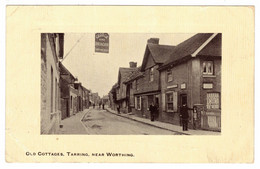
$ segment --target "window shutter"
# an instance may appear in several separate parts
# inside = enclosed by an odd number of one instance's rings
[[[177,112],[177,92],[173,92],[173,108],[174,112]]]
[[[162,110],[165,111],[165,93],[163,93],[162,96]]]

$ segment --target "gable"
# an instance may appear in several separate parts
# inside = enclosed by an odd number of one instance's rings
[[[154,62],[152,55],[151,57],[151,53],[149,53],[147,60],[147,62],[145,66],[145,70],[155,65],[157,64]]]
[[[221,49],[222,43],[222,34],[219,33],[215,38],[211,40],[211,42],[204,47],[198,54],[198,55],[211,56],[222,56],[222,47]]]

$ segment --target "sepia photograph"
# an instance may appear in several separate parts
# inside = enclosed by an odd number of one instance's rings
[[[221,135],[221,80],[222,34],[218,33],[144,33],[41,33],[41,134],[63,134],[108,135]]]
[[[254,6],[246,6],[111,6],[14,6],[6,6],[6,103],[5,116],[5,159],[7,163],[254,163],[254,158],[254,55]]]

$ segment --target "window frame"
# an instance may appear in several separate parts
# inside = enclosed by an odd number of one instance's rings
[[[165,94],[166,99],[165,97],[166,107],[166,111],[169,112],[174,112],[174,103],[173,96],[174,98],[173,93],[174,92],[169,92]],[[172,109],[169,109],[168,104],[172,104]],[[169,100],[168,97],[170,94],[172,98],[172,100]]]
[[[212,60],[204,60],[202,63],[202,74],[204,75],[208,75],[213,76],[214,74],[214,61]],[[212,68],[211,73],[207,70],[209,70],[208,67],[208,63],[211,63]],[[204,62],[206,67],[206,72],[204,72]]]
[[[221,110],[221,93],[220,92],[216,92],[212,91],[214,92],[207,92],[206,95],[206,106],[207,110],[211,110],[212,111],[217,110]],[[209,107],[208,102],[208,94],[218,94],[218,108],[207,108]]]
[[[172,82],[173,80],[173,74],[171,69],[168,69],[166,72],[166,81],[168,82]],[[171,80],[169,80],[169,72],[171,75]]]
[[[135,105],[137,105],[136,109],[139,110],[141,110],[141,98],[142,100],[141,96],[135,96],[137,97],[136,102],[137,100],[137,104]]]

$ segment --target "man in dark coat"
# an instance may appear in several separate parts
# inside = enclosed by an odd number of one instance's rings
[[[149,108],[150,113],[151,117],[151,121],[154,121],[156,113],[157,113],[158,109],[159,108],[155,105],[154,105],[153,101]]]
[[[181,111],[180,115],[182,120],[183,131],[188,131],[188,127],[189,115],[188,110],[193,110],[189,108],[188,108],[186,104],[183,104],[182,108],[181,106]]]

